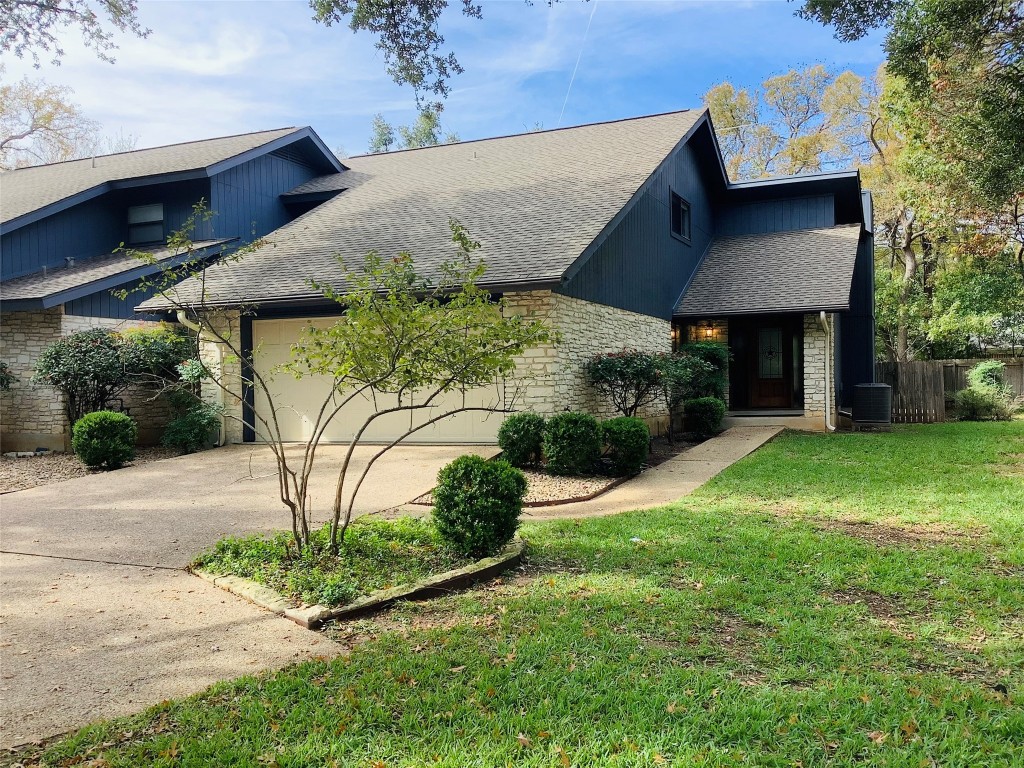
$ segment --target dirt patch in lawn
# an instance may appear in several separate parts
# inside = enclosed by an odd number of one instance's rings
[[[983,532],[976,529],[963,529],[942,525],[920,525],[897,526],[888,524],[844,519],[811,518],[810,522],[821,531],[842,533],[883,547],[946,545],[973,542],[982,538]]]
[[[781,503],[772,506],[767,511],[778,517],[805,522],[820,531],[844,534],[883,547],[952,545],[978,542],[986,535],[986,528],[962,528],[940,524],[898,524],[841,518],[830,518],[800,514],[797,506]]]
[[[862,589],[852,588],[829,592],[826,596],[835,603],[842,605],[854,606],[859,605],[864,606],[874,618],[891,623],[907,613],[895,599]]]
[[[90,469],[82,464],[73,453],[56,453],[56,452],[21,458],[0,457],[0,494],[37,487],[105,471]],[[133,466],[181,455],[175,448],[155,447],[141,447],[137,449],[136,458],[125,466]]]

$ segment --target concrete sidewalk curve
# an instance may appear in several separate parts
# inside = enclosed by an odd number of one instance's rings
[[[748,427],[733,427],[686,452],[646,471],[637,477],[592,500],[563,505],[525,510],[522,519],[529,522],[561,519],[601,516],[666,505],[688,495],[709,480],[779,434],[784,428],[777,426],[752,426]]]

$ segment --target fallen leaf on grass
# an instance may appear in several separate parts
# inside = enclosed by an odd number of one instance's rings
[[[867,734],[868,738],[874,743],[878,745],[883,744],[887,739],[889,734],[879,731],[873,731]]]

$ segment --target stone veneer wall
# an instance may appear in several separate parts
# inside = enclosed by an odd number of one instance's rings
[[[7,362],[16,379],[10,391],[0,393],[0,451],[16,451],[46,448],[57,451],[70,449],[70,427],[66,421],[61,393],[46,385],[34,384],[31,380],[35,363],[44,348],[61,337],[83,330],[101,327],[117,330],[144,327],[157,327],[159,322],[65,315],[61,306],[46,310],[4,313],[0,327],[0,358]],[[123,408],[140,424],[139,444],[155,444],[159,439],[171,413],[164,400],[152,400],[152,393],[132,388],[122,396]]]
[[[205,381],[202,388],[203,399],[216,406],[223,406],[225,414],[223,422],[226,443],[241,443],[243,439],[243,424],[241,363],[237,356],[230,351],[227,344],[218,341],[211,335],[205,335],[200,342],[200,357],[211,371],[218,375],[228,391]],[[236,311],[223,311],[207,317],[207,322],[236,349],[241,350],[240,337],[240,313]]]
[[[824,419],[825,413],[825,360],[826,336],[818,314],[807,314],[803,316],[804,413],[806,417]],[[831,383],[828,400],[834,423],[836,409],[834,380],[836,351],[835,346],[835,314],[828,314],[828,322],[833,330],[832,341],[832,349],[829,357],[830,367],[829,379]]]
[[[509,310],[517,314],[534,316],[545,321],[561,335],[560,343],[527,350],[518,363],[516,376],[505,383],[506,398],[515,396],[518,409],[550,415],[567,410],[584,410],[604,419],[617,415],[608,404],[597,396],[586,382],[583,367],[585,361],[596,354],[631,349],[653,352],[671,352],[671,329],[669,321],[556,294],[549,291],[506,294]],[[240,365],[228,356],[224,370],[230,393],[224,395],[228,411],[237,417],[226,419],[227,442],[242,442]],[[224,312],[216,319],[218,331],[231,333],[232,339],[238,338],[239,313]],[[667,419],[663,408],[653,407],[642,415],[656,432],[663,427]],[[217,344],[208,338],[202,345],[201,353],[211,368],[218,366]],[[205,399],[217,403],[220,396],[215,387],[206,384],[203,393]]]
[[[527,350],[518,368],[517,382],[523,389],[521,399],[522,409],[548,415],[568,410],[582,410],[604,419],[617,415],[608,402],[596,394],[586,381],[583,364],[597,354],[628,349],[649,352],[671,352],[671,321],[544,291],[506,294],[510,310],[520,314],[532,314],[545,321],[562,336],[558,344]],[[667,415],[663,407],[653,406],[641,414],[657,432],[663,427]]]

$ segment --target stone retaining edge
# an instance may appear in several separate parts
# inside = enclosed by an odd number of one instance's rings
[[[420,600],[443,595],[468,587],[475,583],[492,578],[519,565],[523,559],[528,542],[517,537],[496,556],[483,559],[462,568],[427,577],[418,581],[371,593],[344,606],[332,607],[320,605],[295,607],[293,602],[274,590],[251,580],[226,574],[212,574],[190,569],[193,574],[221,588],[309,629],[316,629],[327,621],[348,619],[372,613],[387,607],[400,600]]]

